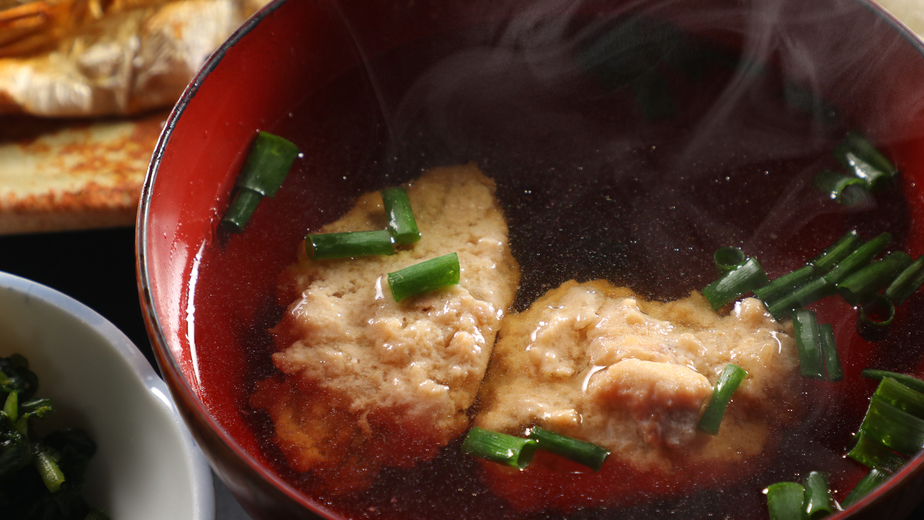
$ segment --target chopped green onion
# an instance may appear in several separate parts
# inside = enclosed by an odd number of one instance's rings
[[[63,473],[56,462],[47,451],[41,449],[37,449],[33,459],[33,463],[48,491],[54,493],[58,491],[65,480]]]
[[[877,149],[867,140],[856,132],[850,132],[841,143],[834,149],[834,155],[844,166],[858,177],[867,182],[871,190],[876,190],[889,184],[898,172],[896,167]]]
[[[421,236],[416,223],[406,189],[402,187],[394,187],[382,190],[382,197],[385,210],[388,220],[388,228],[397,244],[407,245],[419,240]]]
[[[702,293],[714,309],[718,310],[742,295],[755,289],[766,285],[769,281],[762,267],[755,258],[750,258],[745,262],[731,270],[703,289]]]
[[[918,257],[894,279],[885,292],[885,296],[896,306],[900,305],[919,289],[924,283],[924,257]]]
[[[765,302],[765,305],[768,310],[777,320],[782,320],[790,316],[795,309],[802,307],[807,306],[817,301],[834,293],[834,285],[830,284],[825,277],[820,277],[811,280],[803,286],[798,288],[791,293],[775,301],[769,303]]]
[[[874,342],[881,341],[886,337],[890,326],[895,317],[896,311],[895,306],[884,296],[880,294],[875,294],[868,300],[862,303],[859,308],[856,325],[856,329],[862,338],[868,341]]]
[[[903,251],[894,251],[882,259],[875,261],[856,271],[837,285],[836,289],[843,299],[853,305],[857,305],[866,300],[873,294],[887,288],[894,279],[912,263],[911,257]]]
[[[714,260],[717,276],[722,276],[744,263],[747,259],[741,248],[726,246],[718,248],[714,254]]]
[[[803,520],[805,513],[803,507],[805,496],[805,489],[801,484],[793,482],[779,482],[770,485],[766,488],[765,493],[767,497],[767,501],[770,520]]]
[[[731,363],[724,368],[715,385],[713,393],[697,425],[699,430],[712,435],[716,435],[728,404],[734,392],[747,375],[747,371]]]
[[[796,270],[781,276],[773,280],[768,284],[753,291],[755,296],[768,305],[792,293],[817,277],[815,270],[812,266],[807,265]]]
[[[821,380],[825,379],[824,362],[822,348],[820,341],[820,328],[814,312],[809,309],[801,308],[795,310],[792,315],[795,336],[800,362],[800,372],[803,377]]]
[[[826,473],[819,471],[811,471],[803,478],[804,496],[804,509],[808,519],[813,519],[822,517],[832,513],[836,510],[829,488],[828,477]]]
[[[890,377],[883,377],[874,394],[875,395],[896,407],[918,418],[924,419],[924,393],[907,386],[896,380]]]
[[[244,228],[264,196],[248,189],[239,189],[236,193],[232,203],[222,220],[222,224],[234,232],[241,232]]]
[[[883,398],[874,395],[871,399],[867,413],[860,427],[860,431],[870,435],[891,449],[904,456],[911,456],[924,447],[924,420],[906,412],[891,404]]]
[[[870,468],[884,469],[890,472],[898,471],[908,460],[904,457],[899,455],[883,444],[874,437],[861,431],[855,435],[855,445],[847,454],[848,457]]]
[[[257,135],[250,148],[246,161],[236,181],[237,192],[221,223],[236,233],[242,231],[263,196],[273,197],[280,187],[299,152],[297,146],[282,137],[261,130]]]
[[[854,488],[842,502],[842,507],[846,508],[853,503],[861,499],[889,478],[890,473],[880,469],[874,468],[858,482]]]
[[[457,253],[452,253],[434,258],[388,274],[388,282],[395,301],[400,301],[408,297],[459,283],[460,277],[460,266]]]
[[[844,375],[837,348],[833,332],[833,326],[830,324],[820,324],[819,330],[820,340],[822,347],[822,351],[825,363],[826,377],[826,381],[837,382],[844,379]]]
[[[537,441],[538,449],[545,450],[590,468],[594,471],[599,471],[610,452],[606,449],[591,443],[562,435],[537,426],[530,429],[529,437]]]
[[[836,264],[829,272],[824,275],[826,280],[830,283],[836,286],[847,278],[853,273],[860,269],[867,264],[887,247],[892,240],[892,236],[889,233],[885,232],[867,242],[861,245],[849,255],[841,261]]]
[[[859,235],[854,229],[848,232],[817,256],[808,262],[819,274],[825,274],[855,251],[863,242]]]
[[[534,439],[526,439],[484,429],[477,427],[473,427],[466,436],[461,447],[463,452],[473,456],[519,469],[525,468],[531,461],[537,448],[538,442]]]
[[[906,386],[916,390],[920,392],[924,392],[924,381],[915,377],[905,374],[890,371],[875,369],[865,369],[860,373],[864,377],[876,380],[881,380],[886,377],[892,378]]]
[[[846,175],[830,170],[824,170],[819,172],[814,176],[813,181],[814,185],[821,191],[828,194],[831,199],[841,204],[848,206],[854,206],[870,198],[867,182],[855,176]]]
[[[386,230],[376,230],[374,231],[363,231],[317,234],[310,234],[305,237],[305,247],[308,257],[313,260],[348,258],[375,255],[389,255],[394,253],[394,241],[390,233]]]

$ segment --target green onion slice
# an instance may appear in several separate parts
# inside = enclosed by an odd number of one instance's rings
[[[811,471],[803,478],[804,496],[804,509],[809,520],[822,517],[832,513],[836,510],[829,488],[829,482],[827,473],[819,471]]]
[[[800,372],[803,377],[822,380],[826,379],[825,375],[823,355],[819,325],[814,312],[809,309],[801,308],[795,310],[792,315],[795,337],[797,345],[800,363]]]
[[[594,471],[599,471],[609,454],[609,450],[591,443],[562,435],[537,426],[530,429],[529,438],[536,440],[538,449],[545,450],[590,468]]]
[[[374,231],[361,231],[319,234],[310,234],[305,237],[305,247],[308,257],[313,260],[348,258],[375,255],[389,255],[394,253],[394,239],[387,230],[376,230]]]
[[[840,144],[834,149],[834,155],[844,166],[858,177],[867,182],[871,190],[876,190],[888,185],[897,174],[897,168],[871,143],[857,132],[850,132]]]
[[[382,190],[382,197],[385,210],[388,220],[388,228],[397,244],[407,245],[418,241],[421,237],[411,206],[407,191],[404,187],[395,187]]]
[[[828,194],[831,199],[841,204],[848,206],[854,206],[870,198],[867,182],[855,176],[846,175],[830,170],[824,170],[819,172],[814,176],[813,181],[814,185],[821,191]]]
[[[890,474],[886,471],[881,469],[873,468],[857,484],[844,500],[841,506],[845,508],[853,503],[861,499],[889,478]]]
[[[860,427],[861,431],[871,436],[893,450],[902,455],[910,457],[924,446],[924,420],[902,410],[877,395],[873,395],[866,415]]]
[[[876,380],[881,380],[887,377],[891,378],[910,388],[914,389],[920,392],[924,392],[924,381],[910,375],[890,371],[875,369],[865,369],[860,373],[864,377]]]
[[[856,324],[856,329],[860,336],[866,340],[873,342],[882,341],[887,335],[890,326],[895,317],[896,311],[894,304],[881,294],[875,294],[859,306]]]
[[[473,456],[519,469],[525,468],[531,461],[535,454],[538,443],[535,439],[526,439],[484,429],[477,427],[473,427],[466,436],[461,447],[463,452]]]
[[[836,264],[829,272],[825,274],[825,279],[830,283],[836,286],[852,274],[867,264],[887,247],[892,240],[891,234],[884,232],[865,243],[861,245],[849,255],[841,261]]]
[[[880,382],[874,394],[875,395],[896,407],[918,418],[924,419],[924,393],[907,386],[897,380],[890,377],[884,377]]]
[[[802,520],[805,514],[803,508],[805,496],[805,489],[801,484],[793,482],[780,482],[769,485],[764,491],[767,497],[768,510],[770,520]]]
[[[861,431],[856,434],[854,447],[847,454],[848,457],[870,468],[884,469],[890,472],[897,471],[906,463],[908,459],[896,453],[876,439],[876,438]]]
[[[840,262],[846,258],[861,245],[863,241],[855,230],[851,230],[846,233],[839,239],[817,256],[808,262],[819,274],[825,274]]]
[[[722,418],[734,392],[747,375],[745,370],[733,364],[728,364],[724,368],[715,385],[713,393],[709,402],[706,406],[697,426],[699,430],[712,435],[717,435]]]
[[[807,265],[796,270],[776,278],[766,285],[754,290],[754,295],[762,301],[768,306],[791,294],[809,282],[817,278],[817,274],[812,266]]]
[[[460,266],[457,253],[452,253],[434,258],[388,274],[388,282],[395,301],[400,301],[408,297],[459,283],[460,277]]]
[[[714,254],[714,260],[717,276],[723,276],[728,272],[743,264],[747,259],[745,255],[741,249],[736,247],[726,246],[718,248]]]
[[[843,380],[844,376],[843,370],[833,332],[833,325],[825,323],[819,325],[819,335],[825,367],[827,381],[836,382]]]
[[[702,294],[716,311],[741,296],[755,289],[766,285],[769,281],[762,267],[755,258],[750,258],[745,262],[731,270],[703,289]]]
[[[778,321],[787,318],[798,308],[807,306],[817,301],[834,293],[834,285],[828,282],[825,277],[818,277],[810,280],[803,286],[796,289],[791,293],[769,303],[765,302],[765,305],[768,310]]]
[[[243,229],[262,197],[273,197],[283,182],[299,152],[297,146],[282,137],[266,132],[260,131],[252,143],[245,162],[236,182],[237,192],[222,221],[224,225],[233,231],[239,232]]]
[[[924,257],[918,257],[896,277],[885,291],[885,296],[896,306],[900,305],[924,285]]]
[[[837,291],[850,305],[857,305],[866,300],[873,294],[887,288],[895,278],[906,269],[912,262],[911,256],[902,251],[894,251],[882,259],[875,261],[856,271],[837,285]]]

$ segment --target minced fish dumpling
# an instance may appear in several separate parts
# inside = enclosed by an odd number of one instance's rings
[[[624,504],[708,487],[720,487],[751,472],[761,471],[757,462],[777,441],[782,427],[798,419],[798,354],[791,333],[768,314],[757,299],[740,300],[729,315],[719,315],[699,293],[668,303],[646,301],[628,288],[618,288],[605,281],[582,283],[570,281],[544,295],[522,314],[506,316],[480,396],[479,410],[474,422],[481,428],[522,436],[530,426],[538,426],[608,448],[611,453],[600,473],[575,474],[555,458],[538,459],[524,471],[512,471],[493,463],[483,463],[488,486],[520,508],[529,509],[539,504],[565,509],[582,506]],[[699,431],[695,426],[721,372],[731,362],[749,373],[733,396],[716,437]]]
[[[273,331],[278,351],[272,357],[281,375],[259,382],[250,403],[268,412],[275,428],[273,440],[294,470],[314,473],[327,491],[335,494],[368,487],[383,466],[408,467],[435,456],[439,449],[468,429],[467,409],[474,403],[503,316],[514,300],[520,268],[510,253],[506,221],[494,195],[495,185],[474,165],[433,169],[408,186],[408,193],[422,239],[392,255],[312,262],[302,250],[296,264],[289,267],[281,280],[280,297],[289,310]],[[461,274],[460,284],[395,302],[388,290],[386,274],[450,252],[458,252]],[[322,233],[386,228],[386,218],[379,192],[360,197],[355,206],[340,219],[318,230]]]

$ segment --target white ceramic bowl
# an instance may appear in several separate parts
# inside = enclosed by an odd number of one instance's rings
[[[215,518],[214,488],[211,473],[203,456],[180,419],[166,387],[131,341],[113,325],[84,305],[48,287],[5,273],[0,273],[0,357],[19,352],[28,358],[31,368],[39,377],[38,397],[50,397],[57,411],[35,425],[42,431],[68,426],[82,427],[97,442],[98,450],[87,471],[84,495],[91,507],[104,509],[114,520],[210,520]]]

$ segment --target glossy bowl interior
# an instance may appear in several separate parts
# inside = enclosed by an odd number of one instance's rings
[[[542,20],[565,16],[593,17],[615,13],[634,2],[401,2],[358,0],[305,2],[275,1],[249,21],[208,61],[176,106],[161,137],[144,185],[137,229],[139,284],[145,317],[162,372],[182,413],[216,471],[251,514],[263,518],[310,518],[314,512],[334,519],[339,516],[272,471],[255,433],[241,410],[247,396],[241,382],[251,363],[246,350],[236,347],[241,324],[261,320],[260,309],[274,294],[274,276],[250,277],[255,273],[278,273],[293,257],[299,233],[281,233],[260,223],[246,235],[229,239],[218,227],[247,147],[256,129],[303,125],[306,162],[318,161],[329,175],[338,168],[346,175],[364,171],[363,164],[386,163],[385,151],[374,144],[378,127],[391,125],[386,114],[398,109],[404,82],[367,69],[372,79],[360,96],[381,109],[345,130],[324,134],[335,115],[314,112],[316,119],[292,113],[309,95],[371,58],[423,39],[458,33],[459,29],[511,19]],[[775,43],[797,58],[783,61],[788,74],[803,81],[858,123],[874,140],[887,142],[887,152],[901,167],[910,223],[906,246],[913,257],[924,252],[924,232],[918,224],[924,211],[924,147],[924,59],[920,43],[880,9],[854,0],[810,1],[757,2],[744,14],[738,1],[648,2],[657,15],[731,45],[747,48]],[[876,517],[902,515],[921,499],[922,459],[918,456],[885,486],[843,514]],[[469,44],[485,46],[503,40],[496,32],[475,32]],[[221,277],[237,280],[233,293],[203,289]],[[318,179],[316,200],[334,196],[331,180]],[[222,249],[231,261],[211,265],[205,260],[214,249]],[[353,146],[345,151],[336,145],[339,137],[349,134]],[[263,254],[283,247],[285,255]],[[413,167],[427,167],[426,158]]]
[[[39,379],[38,397],[52,398],[56,411],[35,425],[49,432],[63,427],[83,427],[96,442],[98,450],[87,469],[84,495],[90,506],[105,510],[112,518],[135,520],[178,518],[194,520],[212,520],[215,514],[213,482],[209,467],[180,417],[164,383],[129,339],[104,318],[82,304],[50,288],[10,274],[0,273],[0,357],[18,353],[24,355]]]

